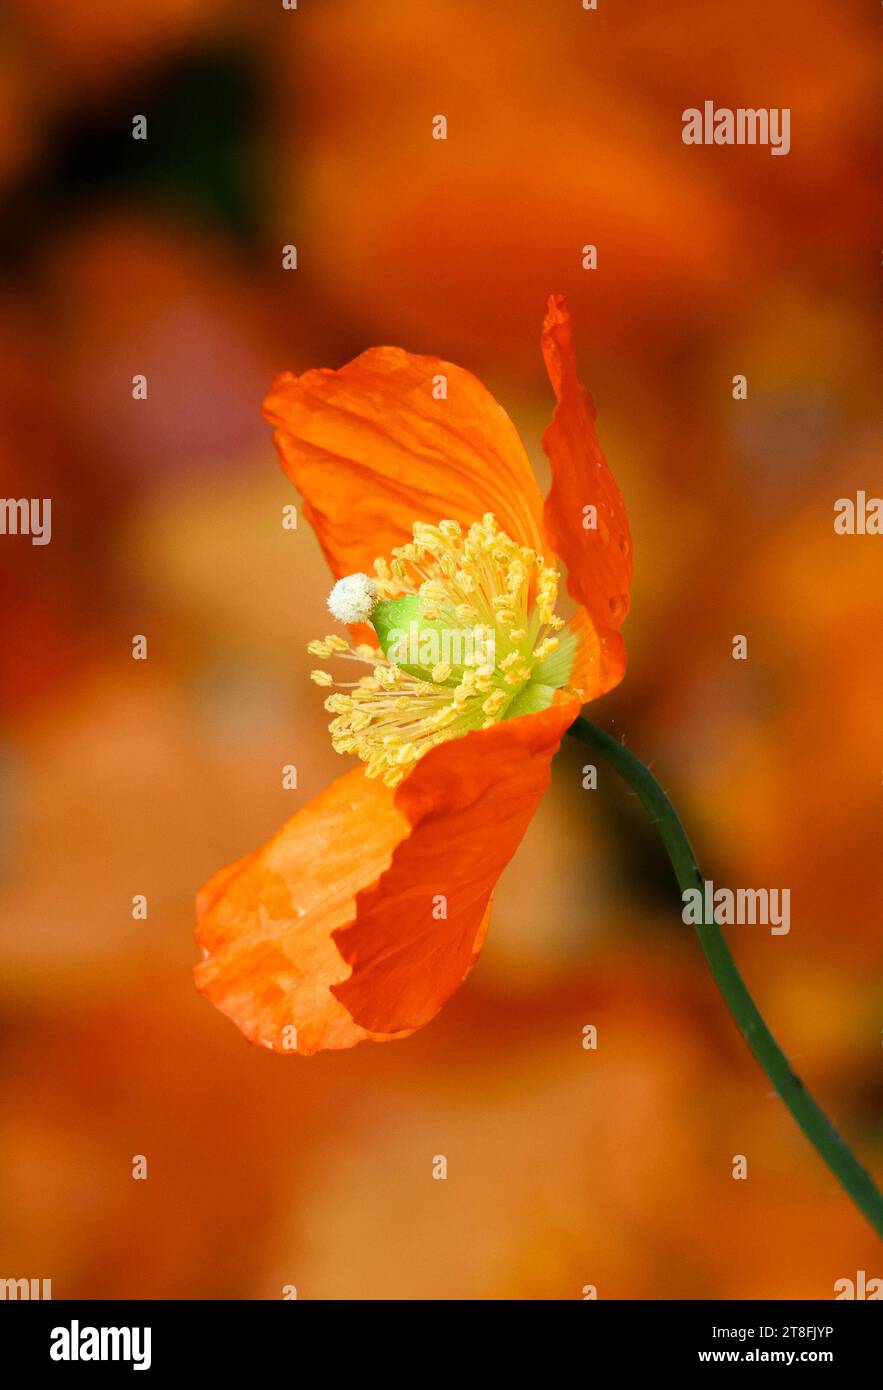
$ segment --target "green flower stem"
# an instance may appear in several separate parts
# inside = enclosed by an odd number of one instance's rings
[[[883,1198],[870,1177],[805,1088],[772,1035],[742,979],[718,924],[714,920],[697,925],[695,930],[718,989],[753,1054],[791,1114],[817,1152],[877,1232],[883,1236]],[[671,802],[647,767],[617,739],[579,716],[568,733],[606,759],[636,792],[658,829],[682,893],[691,889],[703,890],[704,882],[687,836]]]

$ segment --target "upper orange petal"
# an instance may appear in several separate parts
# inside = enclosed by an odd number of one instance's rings
[[[358,767],[337,780],[291,818],[263,848],[214,875],[197,896],[197,940],[206,956],[195,968],[196,985],[254,1041],[280,1052],[294,1050],[284,1030],[292,1024],[297,1028],[296,1051],[308,1054],[322,1048],[345,1048],[370,1036],[331,993],[331,987],[345,978],[349,970],[331,939],[333,930],[354,918],[356,893],[388,868],[394,847],[408,831],[408,822],[394,804],[393,793]]]
[[[564,296],[551,296],[541,339],[543,355],[557,401],[553,418],[543,437],[543,447],[551,462],[553,481],[544,507],[543,524],[552,547],[568,567],[568,592],[587,610],[597,633],[599,649],[597,696],[617,684],[625,671],[625,646],[618,631],[628,612],[632,571],[632,546],[626,511],[621,495],[600,448],[595,431],[596,407],[578,378],[572,344],[571,322]],[[597,528],[583,527],[585,506],[592,505],[597,509]]]
[[[376,885],[359,893],[356,920],[333,933],[339,950],[352,967],[350,978],[331,989],[362,1028],[385,1033],[416,1029],[429,1021],[461,983],[476,958],[486,927],[492,894],[500,873],[513,855],[548,784],[551,760],[567,727],[579,713],[579,701],[565,698],[541,713],[520,717],[439,745],[421,760],[397,791],[396,804],[411,824],[411,833],[396,848],[391,865]]]
[[[371,569],[373,559],[410,540],[415,519],[433,523],[449,518],[468,524],[490,511],[510,537],[541,552],[542,499],[521,440],[504,410],[472,374],[439,358],[413,355],[396,348],[372,348],[339,370],[312,370],[299,377],[286,372],[276,378],[264,403],[264,415],[276,428],[274,438],[284,469],[304,497],[304,514],[313,526],[335,577]],[[433,388],[437,377],[446,377],[446,399],[434,399]]]

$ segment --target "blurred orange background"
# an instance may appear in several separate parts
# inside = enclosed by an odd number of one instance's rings
[[[278,1298],[290,1283],[302,1298],[571,1299],[592,1283],[601,1298],[833,1297],[835,1279],[882,1272],[878,1244],[796,1129],[745,1048],[711,982],[651,826],[604,766],[595,792],[582,790],[583,750],[563,747],[544,806],[498,890],[495,918],[479,967],[429,1028],[408,1041],[301,1059],[254,1048],[191,987],[193,893],[214,870],[258,845],[345,765],[331,751],[305,642],[324,633],[328,573],[307,525],[284,532],[280,509],[295,496],[278,468],[259,405],[276,370],[339,365],[370,344],[442,355],[477,373],[512,415],[545,484],[540,437],[552,407],[537,340],[547,293],[569,295],[581,370],[598,403],[600,440],[630,507],[636,563],[626,683],[587,713],[649,761],[682,812],[706,873],[720,884],[791,888],[791,934],[733,927],[729,939],[761,1008],[798,1071],[873,1172],[883,1169],[881,1050],[883,540],[833,534],[834,500],[880,489],[879,286],[879,14],[863,3],[601,0],[593,13],[574,0],[302,1],[296,11],[215,0],[142,0],[137,6],[9,0],[0,28],[0,448],[4,495],[53,498],[51,545],[0,536],[2,1078],[0,1276],[51,1278],[55,1298]],[[791,108],[791,151],[683,146],[680,112],[703,103]],[[134,633],[148,635],[148,661],[131,661]],[[282,790],[281,767],[298,765],[299,790]],[[149,896],[148,921],[131,920],[135,893]],[[583,244],[598,245],[598,270],[581,269]],[[748,636],[749,660],[731,659],[733,635]],[[133,374],[148,375],[148,400],[132,400]],[[134,1154],[148,1157],[148,1181],[132,1181]],[[436,1153],[448,1156],[448,1181],[431,1180]],[[748,1157],[748,1181],[732,1180],[733,1155]],[[283,245],[298,246],[298,270],[282,270]],[[434,115],[447,115],[448,141],[431,139]],[[147,115],[148,139],[131,139],[133,115]],[[732,400],[735,373],[748,376],[748,400]],[[598,1051],[581,1048],[587,1023],[598,1027]]]

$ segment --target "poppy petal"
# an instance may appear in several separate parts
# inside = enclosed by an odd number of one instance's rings
[[[516,849],[547,786],[551,759],[580,702],[564,698],[542,713],[519,718],[438,746],[427,755],[394,793],[354,768],[298,812],[266,846],[216,874],[199,894],[197,938],[205,957],[195,968],[197,987],[253,1041],[279,1052],[345,1048],[368,1038],[380,1041],[402,1037],[429,1021],[464,979],[478,955],[487,930],[493,891],[500,873]]]
[[[609,689],[609,671],[605,671],[602,664],[602,648],[594,623],[585,609],[580,608],[561,634],[561,648],[539,668],[534,679],[549,679],[550,672],[556,676],[555,684],[580,691],[583,704],[598,698]]]
[[[563,698],[551,707],[439,745],[424,758],[397,790],[396,804],[411,824],[411,834],[398,845],[390,866],[376,885],[359,893],[356,920],[333,934],[339,950],[353,970],[348,979],[331,989],[359,1025],[373,1032],[389,1033],[419,1028],[430,1020],[462,982],[478,954],[496,881],[518,846],[548,784],[551,760],[566,729],[579,712],[579,700]]]
[[[395,807],[393,793],[358,767],[335,781],[299,812],[261,849],[219,872],[206,884],[197,898],[197,940],[206,958],[195,967],[196,986],[252,1040],[280,1052],[312,1053],[322,1048],[347,1048],[369,1036],[331,992],[331,986],[343,980],[349,972],[331,937],[332,930],[355,917],[355,897],[360,888],[375,881],[389,865],[395,845],[408,833],[408,822]]]
[[[600,649],[598,695],[618,684],[625,670],[625,646],[618,631],[629,609],[632,568],[632,545],[624,502],[598,443],[595,428],[596,408],[578,378],[572,344],[571,321],[564,296],[551,296],[541,338],[544,359],[557,400],[553,418],[544,435],[542,444],[552,466],[553,481],[544,508],[544,527],[552,547],[568,567],[568,592],[587,610],[596,631]]]
[[[339,370],[312,370],[299,377],[286,372],[276,378],[264,403],[264,417],[275,426],[274,438],[284,470],[304,497],[304,515],[314,528],[334,576],[370,571],[374,559],[411,540],[413,521],[435,523],[447,517],[468,524],[490,511],[511,538],[542,552],[542,499],[521,440],[504,410],[474,376],[451,363],[389,347],[370,349]]]

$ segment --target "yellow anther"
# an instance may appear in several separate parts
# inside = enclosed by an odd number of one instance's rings
[[[359,753],[358,740],[349,736],[344,737],[336,736],[332,736],[332,746],[335,751],[342,754]]]
[[[498,689],[488,696],[481,706],[482,710],[486,715],[490,716],[498,714],[506,702],[508,697],[504,691]]]
[[[521,666],[508,672],[505,677],[506,683],[510,685],[517,685],[529,679],[531,675],[531,669],[525,666]]]

